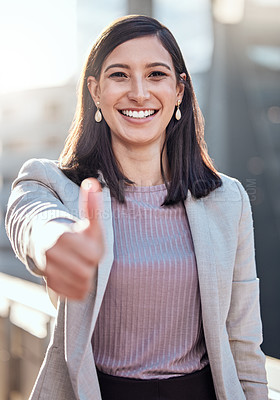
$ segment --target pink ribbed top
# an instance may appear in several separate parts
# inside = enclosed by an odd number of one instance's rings
[[[114,237],[114,261],[98,319],[92,340],[93,350],[97,368],[103,372],[112,375],[142,379],[163,379],[192,372],[203,368],[208,362],[202,327],[200,298],[196,262],[190,230],[184,206],[180,204],[170,207],[161,207],[166,193],[165,184],[148,187],[127,187],[126,192],[126,205],[121,205],[112,197],[112,206]]]

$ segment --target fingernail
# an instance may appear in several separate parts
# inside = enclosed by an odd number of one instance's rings
[[[81,186],[83,189],[88,190],[93,187],[93,184],[91,180],[87,179],[86,179],[82,181]]]

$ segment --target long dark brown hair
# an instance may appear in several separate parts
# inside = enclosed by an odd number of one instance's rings
[[[118,45],[135,38],[146,36],[156,36],[171,56],[175,70],[177,81],[185,85],[184,95],[180,106],[182,117],[179,121],[172,117],[166,129],[166,136],[161,155],[161,173],[167,188],[167,194],[163,205],[170,205],[186,199],[188,189],[195,198],[207,196],[210,192],[222,185],[221,179],[218,175],[208,154],[204,139],[204,121],[196,100],[191,80],[178,44],[169,30],[159,22],[151,17],[135,15],[130,15],[117,20],[103,31],[93,46],[85,64],[81,77],[76,113],[64,148],[60,156],[60,167],[66,176],[79,185],[86,177],[97,177],[102,173],[105,183],[110,189],[111,194],[121,202],[125,202],[124,191],[124,185],[132,182],[122,173],[112,150],[110,129],[103,117],[101,123],[96,123],[94,117],[96,107],[87,88],[87,77],[94,76],[98,81],[104,60]],[[168,183],[164,173],[162,163],[162,158],[165,145],[169,165],[170,179]],[[186,81],[180,77],[182,73],[186,73]]]

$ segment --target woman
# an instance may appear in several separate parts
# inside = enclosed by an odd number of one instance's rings
[[[59,295],[57,323],[52,340],[32,394],[31,399],[48,399],[119,400],[134,399],[265,400],[267,396],[264,356],[259,348],[262,338],[258,286],[255,267],[251,212],[248,197],[240,182],[216,172],[207,153],[203,138],[203,125],[188,72],[178,45],[168,29],[152,18],[141,16],[128,16],[116,21],[103,32],[93,47],[83,70],[77,111],[71,131],[58,163],[47,160],[31,160],[24,165],[13,185],[7,216],[7,231],[16,253],[32,272],[45,276],[48,287]]]

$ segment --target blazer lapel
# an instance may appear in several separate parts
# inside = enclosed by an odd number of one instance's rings
[[[94,282],[95,286],[87,298],[82,301],[66,301],[66,352],[67,362],[72,383],[75,392],[79,395],[80,389],[86,390],[87,384],[96,374],[92,353],[91,344],[91,338],[107,284],[113,261],[113,235],[111,205],[111,201],[109,189],[106,186],[103,190],[104,209],[102,219],[104,230],[104,236],[106,240],[106,252],[98,267],[97,274],[97,280]],[[92,396],[93,387],[91,382],[89,389],[91,392],[90,396]]]
[[[211,218],[207,210],[207,204],[205,199],[194,199],[189,192],[185,205],[193,241],[197,264],[198,275],[201,299],[202,317],[205,338],[209,360],[219,358],[220,350],[219,342],[220,334],[219,329],[220,325],[219,314],[219,296],[217,280],[217,275],[215,258],[216,256],[214,239],[211,235],[210,229],[211,223]]]

